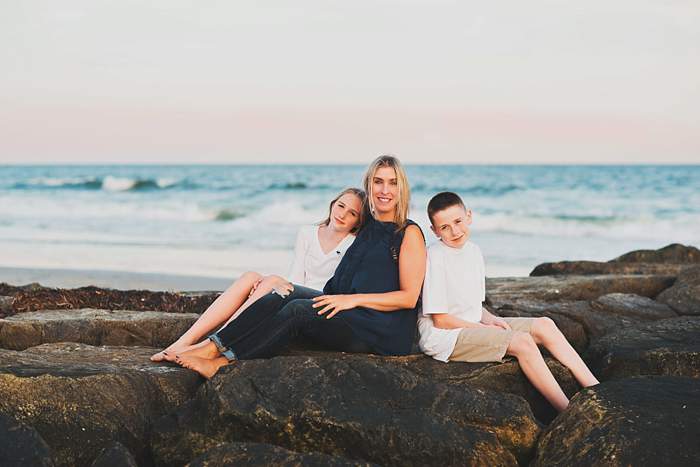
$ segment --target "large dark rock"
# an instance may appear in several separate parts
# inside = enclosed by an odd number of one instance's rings
[[[524,398],[528,403],[537,419],[542,422],[549,422],[557,415],[555,410],[527,379],[522,372],[518,363],[514,358],[506,357],[503,363],[478,363],[456,362],[444,363],[423,355],[417,355],[397,358],[387,359],[385,363],[395,365],[412,372],[429,381],[437,382],[449,385],[457,389],[465,388],[482,389],[497,392],[513,394]],[[566,394],[571,398],[580,388],[578,384],[569,370],[553,358],[545,358],[546,363]]]
[[[676,276],[688,265],[678,264],[648,263],[614,262],[578,261],[562,261],[560,262],[548,262],[537,265],[529,274],[532,277],[559,275],[649,275]]]
[[[672,244],[658,250],[638,250],[623,255],[608,262],[586,261],[567,261],[543,263],[534,268],[529,276],[542,276],[568,274],[585,275],[598,275],[602,274],[613,275],[627,275],[632,274],[676,276],[689,265],[700,263],[700,250],[694,247],[677,244]]]
[[[658,296],[657,300],[668,305],[680,314],[687,315],[700,315],[700,266],[696,266],[688,269],[681,273],[672,287],[664,291]]]
[[[320,453],[300,453],[288,450],[281,447],[262,443],[227,443],[209,450],[189,463],[187,467],[206,467],[210,466],[225,467],[237,467],[241,466],[254,467],[266,467],[270,466],[283,467],[369,467],[375,464],[359,461],[353,461],[337,456],[332,456]]]
[[[130,290],[126,291],[94,287],[94,286],[69,289],[43,287],[37,284],[17,287],[0,282],[0,296],[12,296],[11,309],[0,317],[8,316],[12,314],[29,311],[91,308],[113,310],[158,311],[176,313],[202,313],[220,294],[216,292],[183,293],[169,292],[159,292],[144,290]]]
[[[637,250],[622,255],[610,261],[612,262],[625,263],[653,263],[676,264],[689,264],[700,263],[700,250],[695,247],[674,243],[657,250]]]
[[[662,319],[678,316],[671,308],[646,297],[633,294],[614,293],[604,295],[592,301],[548,301],[521,299],[515,302],[495,311],[498,315],[512,317],[549,317],[554,321],[570,343],[580,352],[584,350],[590,341],[617,330],[634,326],[642,322]]]
[[[533,277],[503,278],[492,278],[486,280],[486,295],[487,303],[497,309],[514,305],[523,300],[552,302],[557,301],[569,301],[594,300],[604,295],[612,293],[627,293],[654,298],[661,292],[672,285],[675,280],[675,276],[639,275],[622,275],[610,276],[555,276]]]
[[[37,466],[48,467],[54,465],[51,456],[49,447],[35,429],[20,423],[12,418],[0,413],[0,465],[4,467],[16,467]]]
[[[138,464],[129,450],[120,443],[116,442],[110,447],[104,449],[91,465],[91,467],[138,467]]]
[[[162,348],[173,342],[193,324],[199,315],[191,313],[169,313],[145,311],[117,311],[86,309],[31,312],[22,313],[0,320],[0,348],[20,350],[46,343],[65,342],[74,342],[97,346],[103,345],[124,346],[144,346]]]
[[[564,466],[568,467],[600,465],[613,466],[664,466],[675,467],[700,465],[700,445],[697,440],[700,429],[700,385],[696,379],[673,377],[647,377],[611,381],[583,391],[572,400],[569,408],[558,417],[546,430],[539,440],[534,466]]]
[[[91,347],[85,344],[47,344],[22,351],[0,350],[0,412],[35,428],[51,448],[56,465],[89,465],[103,449],[118,441],[131,451],[140,465],[150,463],[149,439],[153,420],[173,410],[182,403],[192,397],[200,383],[200,379],[192,372],[174,366],[153,364],[147,359],[155,349],[134,347]]]
[[[301,452],[317,452],[386,465],[513,465],[527,461],[540,430],[526,402],[521,397],[467,387],[458,388],[426,379],[386,361],[391,359],[361,355],[330,354],[323,356],[291,356],[239,362],[222,370],[214,379],[200,388],[195,398],[174,415],[161,419],[154,435],[153,446],[155,458],[159,465],[183,464],[223,442],[252,441],[272,444]]]
[[[700,317],[681,317],[657,321],[620,329],[614,333],[605,336],[593,342],[584,357],[594,372],[604,379],[617,378],[639,375],[670,375],[700,378]]]

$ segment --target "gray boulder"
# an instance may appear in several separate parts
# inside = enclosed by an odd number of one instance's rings
[[[621,293],[612,293],[600,297],[591,303],[591,307],[596,311],[608,313],[641,321],[652,321],[662,319],[670,318],[679,316],[669,306],[646,297],[633,294]]]
[[[569,301],[594,300],[604,295],[612,293],[628,293],[653,298],[673,284],[676,276],[638,275],[619,275],[611,276],[603,275],[601,276],[555,276],[504,278],[491,278],[486,280],[486,294],[487,304],[497,309],[509,306],[515,306],[518,302],[523,300],[552,302],[559,301]]]
[[[676,276],[689,265],[681,264],[647,263],[623,262],[570,261],[562,261],[560,262],[548,262],[537,265],[529,274],[532,277],[559,275],[649,275]]]
[[[672,287],[664,291],[658,296],[657,300],[668,305],[680,314],[700,316],[700,265],[686,270],[678,276],[678,278]]]
[[[545,431],[539,441],[533,466],[564,466],[568,467],[601,465],[610,466],[663,466],[676,467],[700,465],[700,445],[697,440],[700,429],[700,385],[696,379],[673,377],[645,377],[612,381],[584,390],[572,400],[570,406]]]
[[[621,378],[638,375],[670,375],[700,378],[700,317],[679,317],[624,328],[603,337],[592,343],[585,355],[585,359],[595,373],[604,379]]]
[[[20,350],[46,343],[67,342],[82,343],[95,346],[105,345],[118,346],[144,346],[162,348],[173,342],[189,328],[199,316],[193,313],[169,313],[146,311],[116,311],[88,309],[78,310],[52,310],[22,313],[0,320],[0,348]]]

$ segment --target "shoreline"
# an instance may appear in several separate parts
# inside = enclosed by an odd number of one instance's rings
[[[222,291],[231,284],[234,278],[141,272],[133,272],[109,270],[71,269],[0,267],[0,283],[4,282],[14,286],[20,286],[32,283],[38,283],[45,287],[64,288],[75,288],[89,286],[125,290],[177,291],[181,292]]]
[[[239,275],[228,278],[224,277],[193,275],[181,275],[156,272],[140,272],[112,270],[54,268],[44,268],[0,266],[0,283],[6,283],[13,286],[21,286],[33,283],[38,283],[45,287],[69,289],[90,286],[121,290],[140,290],[182,292],[224,291]],[[515,266],[507,267],[496,268],[500,274],[493,277],[526,277],[525,268]]]

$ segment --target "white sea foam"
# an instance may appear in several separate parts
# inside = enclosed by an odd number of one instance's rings
[[[104,178],[102,185],[103,189],[110,191],[127,191],[132,189],[137,184],[137,180],[129,178],[121,178],[115,177],[110,175]]]

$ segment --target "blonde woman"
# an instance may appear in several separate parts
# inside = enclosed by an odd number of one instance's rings
[[[354,240],[355,235],[364,222],[366,195],[363,190],[356,188],[347,188],[337,195],[330,203],[327,219],[316,225],[308,225],[299,229],[295,246],[294,259],[289,275],[289,281],[314,290],[323,288],[325,284],[332,276],[342,257]],[[266,276],[251,271],[245,273],[220,295],[182,336],[164,350],[152,355],[151,360],[157,362],[165,360],[174,361],[177,354],[185,351],[200,341],[209,333],[229,323],[259,298],[275,290],[284,294],[289,287],[286,279],[274,275]]]
[[[285,349],[293,338],[300,336],[329,350],[370,353],[385,355],[404,355],[410,352],[415,334],[418,302],[425,272],[426,256],[424,237],[419,227],[407,218],[410,199],[410,190],[405,173],[398,159],[389,155],[377,157],[370,165],[364,178],[364,187],[368,197],[369,217],[322,292],[313,292],[290,285],[291,293],[285,297],[275,293],[268,294],[256,301],[241,316],[200,345],[178,355],[175,361],[209,379],[223,366],[236,359],[248,359],[272,356]]]

